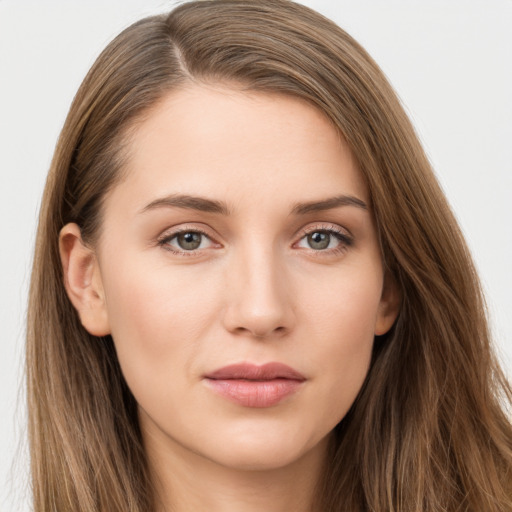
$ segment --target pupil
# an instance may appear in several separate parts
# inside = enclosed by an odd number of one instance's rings
[[[200,246],[201,240],[201,233],[188,232],[184,233],[178,235],[178,243],[181,248],[185,250],[191,250],[196,249]]]
[[[315,249],[321,249],[319,250],[325,249],[329,246],[330,240],[330,234],[323,232],[314,232],[308,236],[308,241],[310,246]]]

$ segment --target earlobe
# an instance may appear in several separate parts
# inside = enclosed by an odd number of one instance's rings
[[[401,301],[401,294],[398,286],[394,278],[390,274],[386,274],[384,281],[383,289],[376,322],[375,327],[375,335],[379,336],[387,333],[393,325],[399,313]]]
[[[104,336],[110,333],[108,317],[102,281],[97,259],[94,251],[85,245],[82,239],[79,225],[70,222],[61,229],[59,237],[59,248],[62,265],[65,288],[69,298],[79,315],[82,324],[89,333],[96,336]]]

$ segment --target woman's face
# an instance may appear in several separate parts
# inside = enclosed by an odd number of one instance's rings
[[[365,183],[343,139],[320,112],[300,100],[276,94],[246,93],[223,87],[194,86],[168,95],[136,129],[130,143],[126,175],[106,197],[102,230],[97,247],[97,291],[106,319],[105,330],[112,334],[124,376],[139,405],[141,426],[146,442],[164,451],[190,453],[231,468],[279,468],[324,447],[329,434],[350,408],[366,376],[375,335],[387,331],[396,317],[392,287],[384,285],[383,267]]]

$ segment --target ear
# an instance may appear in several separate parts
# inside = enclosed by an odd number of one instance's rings
[[[89,333],[96,336],[104,336],[110,333],[110,329],[102,281],[97,259],[93,250],[88,247],[83,243],[79,226],[70,222],[61,229],[59,239],[59,248],[62,265],[65,288],[69,298],[79,315],[82,324]]]
[[[384,281],[381,299],[379,306],[375,329],[375,335],[379,336],[387,333],[393,325],[399,313],[401,301],[401,294],[398,286],[392,275],[387,271],[384,277]]]

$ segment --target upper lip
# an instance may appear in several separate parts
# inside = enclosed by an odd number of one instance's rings
[[[299,372],[285,364],[277,362],[272,362],[262,365],[257,365],[249,363],[242,363],[234,364],[223,367],[205,375],[205,378],[217,380],[222,380],[239,379],[261,381],[271,380],[279,378],[302,381],[307,379]]]

